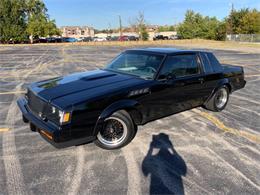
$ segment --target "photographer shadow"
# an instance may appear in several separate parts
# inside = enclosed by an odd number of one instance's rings
[[[157,135],[153,135],[153,139],[151,143],[147,154],[142,163],[142,169],[143,173],[146,177],[150,174],[151,178],[150,187],[150,194],[184,194],[184,188],[183,184],[182,177],[186,175],[187,169],[185,162],[182,158],[176,151],[173,146],[172,142],[170,140],[168,134],[161,133]]]

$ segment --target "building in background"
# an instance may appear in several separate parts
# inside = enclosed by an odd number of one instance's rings
[[[85,26],[79,27],[81,26],[64,26],[60,28],[62,33],[62,37],[70,37],[74,38],[87,37],[94,37],[94,28]]]

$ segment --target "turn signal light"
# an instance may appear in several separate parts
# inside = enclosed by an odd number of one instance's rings
[[[69,112],[65,112],[59,111],[60,123],[61,124],[68,123],[70,121],[71,117],[71,113]]]
[[[52,140],[53,138],[53,136],[49,133],[43,130],[40,130],[40,132],[41,134],[46,136],[48,139]]]
[[[64,113],[62,122],[64,123],[69,122],[70,118],[70,113]]]

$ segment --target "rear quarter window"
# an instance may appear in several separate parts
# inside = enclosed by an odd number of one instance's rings
[[[200,56],[201,56],[201,60],[202,60],[205,73],[213,73],[214,72],[213,68],[212,68],[207,56],[206,55],[205,53],[201,53]]]
[[[212,66],[214,72],[222,72],[223,70],[223,68],[215,56],[211,53],[206,53],[206,55],[211,65],[211,68]]]

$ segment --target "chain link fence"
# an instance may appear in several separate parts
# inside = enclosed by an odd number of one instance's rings
[[[229,41],[244,42],[260,42],[260,34],[229,34],[226,36],[226,40]]]

